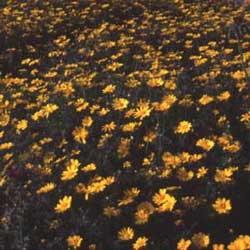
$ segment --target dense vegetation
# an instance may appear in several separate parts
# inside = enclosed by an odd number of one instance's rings
[[[134,0],[81,1],[37,0],[9,0],[0,2],[0,227],[0,250],[62,250],[67,249],[88,250],[200,250],[204,249],[223,250],[250,250],[250,136],[250,84],[249,80],[250,52],[250,14],[248,5],[240,6],[230,1]]]

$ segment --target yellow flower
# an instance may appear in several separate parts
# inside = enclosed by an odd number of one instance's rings
[[[79,112],[80,112],[86,109],[89,105],[90,104],[83,99],[84,98],[80,98],[76,100],[74,104],[75,108],[76,106],[76,111]]]
[[[208,151],[209,151],[213,148],[215,144],[214,141],[204,138],[201,139],[200,139],[196,142],[196,146],[200,147],[205,150]]]
[[[125,161],[123,164],[123,168],[130,168],[131,166],[131,162],[129,161]]]
[[[15,145],[11,142],[7,142],[5,143],[0,144],[0,150],[4,150],[9,149]]]
[[[215,99],[212,97],[207,95],[203,95],[199,100],[199,103],[203,105],[206,105],[213,101]]]
[[[237,71],[233,73],[232,72],[232,77],[236,80],[243,80],[241,79],[245,78],[245,72],[243,71],[238,71],[240,70]]]
[[[232,180],[233,171],[234,173],[233,169],[229,168],[227,168],[220,170],[221,169],[216,169],[215,177],[214,178],[216,182],[220,182],[224,183],[229,182]]]
[[[42,111],[41,110],[36,112],[31,116],[32,120],[36,121],[40,119],[42,116]]]
[[[0,187],[1,187],[5,184],[6,180],[6,176],[1,177],[0,175]]]
[[[222,214],[228,213],[232,208],[231,206],[231,202],[228,198],[228,200],[224,198],[218,198],[213,205],[213,207],[217,213]]]
[[[115,98],[113,102],[113,105],[112,105],[114,109],[114,110],[118,110],[120,111],[124,109],[128,106],[129,101],[127,99],[123,98]]]
[[[175,90],[176,88],[176,83],[171,80],[167,81],[166,81],[164,85],[164,86],[166,89]]]
[[[64,196],[62,199],[61,198],[55,208],[55,212],[58,213],[62,213],[68,210],[71,206],[72,201],[72,197],[70,196]]]
[[[146,246],[147,244],[148,239],[145,237],[139,237],[139,239],[138,237],[136,241],[133,245],[133,250],[140,250],[141,248]]]
[[[228,250],[246,250],[250,248],[250,236],[248,235],[240,235],[237,239],[230,243],[227,247]]]
[[[93,121],[94,120],[90,117],[92,116],[89,116],[85,117],[82,121],[82,126],[85,127],[90,127],[92,125]]]
[[[147,83],[148,86],[153,87],[159,87],[163,85],[164,84],[164,80],[162,78],[158,77],[159,78],[153,78],[149,79],[149,81]]]
[[[181,239],[177,244],[177,249],[175,250],[188,250],[188,248],[191,244],[191,241],[189,240]]]
[[[138,119],[143,120],[145,117],[150,116],[151,111],[152,109],[150,107],[148,102],[146,101],[140,101],[137,108],[134,111],[133,116]]]
[[[124,196],[123,196],[122,200],[119,201],[118,206],[126,205],[133,202],[136,197],[140,194],[140,190],[138,188],[134,188],[133,186],[133,188],[125,190],[124,192]]]
[[[141,123],[139,122],[130,122],[121,126],[123,132],[131,132],[135,131],[135,129],[139,126],[140,126]]]
[[[106,133],[108,132],[112,132],[114,129],[115,131],[116,125],[114,122],[114,121],[111,122],[103,126],[102,127],[102,131]]]
[[[167,189],[165,187],[164,189],[160,189],[158,193],[156,193],[153,197],[153,201],[158,207],[158,211],[161,212],[168,211],[172,211],[176,202],[176,199],[172,196],[166,193],[167,191]]]
[[[225,91],[221,93],[221,94],[217,96],[217,99],[221,101],[224,101],[229,99],[231,95],[229,91]]]
[[[40,188],[36,191],[37,194],[46,193],[54,189],[56,186],[54,183],[50,182],[46,184]]]
[[[28,121],[26,120],[20,120],[17,124],[16,126],[16,130],[19,135],[21,131],[21,130],[25,130],[28,126]]]
[[[95,176],[90,180],[88,185],[83,185],[82,183],[80,190],[81,188],[81,192],[84,193],[85,200],[87,200],[89,199],[89,195],[92,195],[101,192],[108,186],[115,182],[115,178],[110,176],[111,177],[102,178],[104,177],[99,176]]]
[[[175,133],[179,133],[182,134],[186,133],[190,131],[192,127],[192,124],[190,122],[186,121],[181,121],[178,125],[175,130]]]
[[[147,221],[148,223],[149,215],[144,209],[140,209],[136,211],[135,214],[135,224],[141,225],[139,224],[145,224]]]
[[[91,163],[81,168],[82,171],[86,172],[90,172],[96,170],[96,165],[93,163]]]
[[[67,242],[69,247],[73,247],[73,249],[76,249],[78,246],[79,248],[83,239],[81,236],[77,235],[72,235],[74,236],[70,236],[67,238]]]
[[[176,96],[171,94],[172,95],[168,95],[164,96],[161,103],[156,102],[152,103],[152,105],[155,109],[157,111],[162,111],[160,112],[166,111],[175,103],[177,99]]]
[[[225,151],[227,151],[233,153],[238,152],[240,150],[241,146],[239,142],[240,141],[235,141],[235,142],[229,145],[224,146],[223,149]]]
[[[88,130],[87,132],[86,128],[82,127],[77,127],[73,130],[72,134],[75,140],[80,143],[82,144],[86,144],[86,139],[88,135]]]
[[[0,131],[0,140],[4,135],[4,131]]]
[[[154,131],[149,131],[143,138],[144,142],[152,142],[156,139],[157,135]]]
[[[101,108],[98,112],[98,113],[100,116],[104,116],[110,112],[110,109],[106,108]]]
[[[187,152],[183,152],[179,154],[179,157],[182,163],[185,163],[183,164],[190,162],[191,160],[192,155]]]
[[[245,122],[250,122],[250,113],[248,112],[249,113],[245,113],[241,115],[241,117],[240,121],[242,122],[247,121]]]
[[[192,242],[197,248],[201,248],[206,247],[209,245],[210,241],[209,236],[205,234],[200,232],[201,233],[194,234],[192,238]]]
[[[208,168],[206,168],[203,166],[199,168],[198,169],[196,174],[196,178],[199,179],[203,177],[207,174],[208,170]]]
[[[55,104],[52,104],[50,103],[46,105],[41,108],[42,109],[36,112],[31,116],[32,120],[36,121],[39,120],[39,119],[44,117],[48,118],[50,114],[57,110],[58,108],[59,107]]]
[[[105,94],[109,93],[113,93],[116,88],[117,87],[111,84],[108,85],[101,91]]]
[[[159,192],[154,195],[153,198],[154,203],[159,206],[163,203],[164,203],[167,198],[166,189],[160,189]]]
[[[127,241],[133,239],[134,235],[134,230],[131,228],[129,227],[125,228],[125,227],[121,229],[118,233],[118,239],[123,241]]]
[[[106,66],[106,69],[110,71],[115,71],[119,68],[123,66],[123,64],[122,63],[114,62]]]
[[[76,159],[71,159],[67,165],[66,168],[67,169],[63,171],[61,176],[61,180],[63,181],[67,181],[72,179],[76,176],[78,172],[78,168],[80,164],[78,160]]]
[[[59,108],[56,104],[52,104],[50,103],[46,105],[42,108],[43,112],[43,115],[47,118],[48,118],[50,114],[57,110]]]
[[[209,49],[205,51],[205,54],[209,57],[216,57],[214,56],[218,55],[218,51],[214,50],[209,50]]]
[[[7,112],[3,112],[0,116],[0,126],[5,127],[3,126],[7,126],[10,120],[10,117],[8,113]]]
[[[194,63],[196,67],[197,67],[207,62],[208,59],[206,58],[201,58],[194,60]]]

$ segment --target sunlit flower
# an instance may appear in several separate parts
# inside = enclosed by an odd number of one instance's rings
[[[37,194],[40,194],[49,192],[55,188],[56,186],[56,184],[54,183],[51,182],[47,183],[36,191]]]
[[[188,249],[191,244],[191,240],[188,240],[182,239],[178,241],[176,250],[188,250]]]
[[[6,150],[11,148],[15,145],[11,142],[8,142],[0,144],[0,150]]]
[[[86,140],[88,135],[88,132],[86,128],[84,127],[77,127],[73,130],[72,134],[75,140],[80,143],[85,144],[86,144]]]
[[[119,201],[118,206],[121,206],[129,204],[133,202],[136,197],[140,194],[140,190],[137,188],[130,188],[132,189],[128,189],[124,191],[124,195],[122,199]]]
[[[55,208],[55,212],[58,213],[62,213],[68,210],[69,208],[70,210],[72,199],[72,197],[70,196],[64,196],[62,199],[61,198]]]
[[[28,126],[28,121],[26,120],[21,120],[17,123],[16,128],[16,130],[19,135],[21,131],[26,129]]]
[[[196,142],[196,146],[200,147],[205,150],[208,151],[209,151],[213,148],[215,144],[214,141],[204,138],[201,139],[200,139]]]
[[[0,114],[0,126],[4,127],[7,126],[10,120],[10,117],[8,113],[6,112],[2,112],[4,113]]]
[[[124,109],[128,106],[129,102],[127,99],[123,98],[115,98],[113,102],[113,106],[114,110],[118,110],[120,111]]]
[[[80,164],[78,160],[76,159],[72,159],[67,163],[66,168],[67,169],[63,171],[61,176],[61,180],[63,181],[67,181],[72,179],[76,176],[78,172],[78,168]]]
[[[181,121],[178,125],[175,130],[175,134],[176,133],[184,134],[190,131],[192,127],[192,124],[190,122],[186,121]]]
[[[221,198],[219,198],[214,202],[213,207],[217,213],[222,214],[230,213],[228,212],[232,209],[231,202],[229,199]]]
[[[139,102],[138,106],[134,111],[133,117],[134,116],[136,118],[141,120],[145,118],[146,117],[150,116],[151,110],[152,110],[149,105],[149,102],[145,101],[146,102],[143,101]]]
[[[241,79],[245,78],[245,72],[243,71],[238,71],[240,70],[237,71],[233,73],[232,72],[232,77],[236,80],[243,80]]]
[[[116,127],[116,125],[114,121],[111,122],[103,126],[102,127],[102,131],[106,133],[106,132],[110,132],[114,130]]]
[[[113,93],[116,88],[117,87],[111,84],[108,85],[101,91],[105,94],[109,93]]]
[[[199,168],[198,167],[196,175],[197,179],[199,179],[203,177],[207,174],[208,170],[208,168],[207,168],[203,166]]]
[[[134,230],[132,228],[128,227],[126,228],[122,228],[118,233],[118,239],[124,241],[130,240],[133,239],[134,235]]]
[[[213,101],[215,99],[212,97],[207,95],[203,95],[199,100],[199,103],[203,105],[206,105]]]
[[[248,235],[240,235],[240,236],[228,245],[227,248],[229,250],[241,250],[245,249],[243,250],[249,249],[250,243],[250,236]]]
[[[153,197],[153,202],[158,206],[158,210],[159,212],[172,211],[176,202],[176,199],[172,196],[168,194],[167,195],[167,190],[165,187],[164,189],[160,189],[158,193],[156,193]]]
[[[93,163],[91,163],[81,168],[82,171],[85,172],[90,172],[96,170],[96,165]]]
[[[221,101],[225,101],[229,99],[231,95],[229,91],[226,91],[222,92],[219,96],[218,94],[217,99]]]
[[[1,177],[0,175],[0,187],[2,187],[6,182],[6,176]]]
[[[88,128],[86,127],[90,127],[93,123],[93,119],[90,117],[92,116],[89,116],[85,117],[82,121],[82,126]]]
[[[144,224],[147,222],[148,222],[149,216],[149,215],[144,209],[140,209],[136,211],[135,214],[135,224],[139,225]]]
[[[145,237],[139,237],[139,239],[138,237],[136,241],[133,245],[133,250],[140,250],[141,248],[146,246],[147,244],[148,239]]]
[[[232,176],[234,172],[233,169],[229,168],[224,168],[226,169],[216,169],[216,172],[214,178],[216,182],[226,183],[231,181],[232,180]]]
[[[76,249],[78,246],[79,248],[83,240],[83,238],[81,236],[77,235],[71,235],[73,236],[69,236],[67,239],[68,245],[69,247],[73,247],[73,249]]]
[[[161,78],[151,78],[147,83],[148,86],[153,87],[159,87],[163,85],[164,84],[164,80]]]
[[[242,113],[240,120],[240,121],[245,122],[250,122],[250,112],[248,112],[243,114]]]

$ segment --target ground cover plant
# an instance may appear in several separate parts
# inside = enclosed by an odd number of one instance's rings
[[[250,250],[250,101],[250,17],[249,6],[242,1],[122,0],[85,1],[81,0],[66,1],[54,0],[9,0],[0,2],[0,250],[67,250],[204,250]]]

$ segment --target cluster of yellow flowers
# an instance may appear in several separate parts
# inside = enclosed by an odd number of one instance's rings
[[[23,212],[31,222],[23,231],[26,243],[44,250],[48,249],[91,250],[107,249],[114,250],[187,249],[240,250],[250,249],[250,236],[241,234],[250,230],[247,207],[243,203],[248,203],[250,160],[248,153],[249,147],[250,117],[249,94],[250,36],[246,31],[250,18],[248,6],[239,8],[228,1],[186,1],[182,0],[156,1],[139,0],[131,1],[116,0],[108,1],[67,1],[7,0],[0,4],[0,37],[3,41],[0,53],[0,230],[11,227],[10,223],[14,220],[1,202],[7,200],[12,204],[18,204],[14,198],[18,190],[25,204],[22,208],[30,210]],[[241,231],[235,219],[238,215],[240,224],[246,224]],[[9,245],[5,249],[18,249]]]

